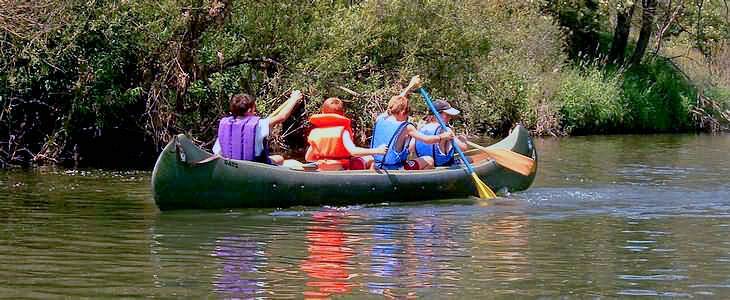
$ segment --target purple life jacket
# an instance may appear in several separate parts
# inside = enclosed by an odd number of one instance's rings
[[[256,161],[255,148],[255,143],[256,129],[260,118],[257,116],[236,117],[230,116],[219,120],[218,137],[221,148],[221,155],[226,158],[239,160]]]

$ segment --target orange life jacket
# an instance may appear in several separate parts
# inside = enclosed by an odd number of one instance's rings
[[[339,114],[315,114],[309,118],[310,123],[314,126],[308,137],[308,142],[312,150],[312,153],[317,160],[318,167],[322,170],[333,170],[348,169],[351,155],[344,145],[342,137],[343,132],[347,132],[352,139],[353,135],[351,125],[351,120]]]

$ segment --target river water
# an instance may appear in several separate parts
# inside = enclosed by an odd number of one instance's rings
[[[329,207],[301,207],[279,210],[157,211],[151,196],[149,172],[128,172],[45,170],[0,173],[0,298],[275,298],[463,298],[612,297],[638,296],[730,299],[730,136],[688,135],[658,135],[654,136],[602,136],[535,140],[540,156],[539,176],[531,189],[490,202],[467,199],[408,204],[386,203],[373,206]]]

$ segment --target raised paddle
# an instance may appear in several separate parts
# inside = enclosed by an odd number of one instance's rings
[[[470,146],[486,153],[500,165],[525,176],[528,176],[532,173],[534,165],[534,160],[531,158],[507,149],[490,149],[469,141],[465,142]]]
[[[496,196],[495,194],[478,176],[462,151],[454,139],[452,139],[452,147],[458,151],[459,155],[472,179],[477,189],[480,198],[486,199],[495,198]],[[442,119],[439,113],[434,106],[431,99],[429,94],[422,86],[418,90],[424,99],[427,105],[430,109],[444,131],[449,130],[445,123]]]

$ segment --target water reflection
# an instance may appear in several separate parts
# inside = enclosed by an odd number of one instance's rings
[[[213,285],[220,295],[226,298],[232,298],[236,299],[245,298],[253,298],[259,293],[264,284],[261,278],[258,278],[259,269],[265,266],[266,262],[266,258],[263,254],[263,249],[256,240],[248,238],[234,236],[230,236],[217,240],[212,256],[218,258],[220,265],[220,272],[214,275]]]
[[[307,289],[304,293],[305,298],[312,299],[328,298],[336,294],[344,294],[350,291],[352,284],[348,282],[350,278],[349,267],[349,258],[354,255],[353,249],[349,247],[347,234],[343,230],[345,212],[331,211],[319,211],[312,214],[312,225],[308,227],[306,237],[308,245],[308,255],[301,265],[301,269],[305,271],[309,279],[306,283]]]
[[[398,288],[397,280],[400,276],[403,265],[401,258],[403,253],[403,241],[398,237],[398,233],[403,231],[403,225],[399,223],[386,213],[378,216],[372,230],[372,247],[370,251],[370,270],[372,275],[367,283],[369,293],[392,296],[395,292],[394,289]]]
[[[408,243],[407,253],[414,255],[416,264],[414,272],[408,273],[415,276],[411,287],[419,288],[423,293],[430,288],[443,289],[452,289],[462,278],[462,273],[458,271],[460,267],[458,260],[470,256],[467,248],[463,246],[468,240],[462,229],[466,222],[453,218],[444,218],[432,209],[428,209],[419,214],[412,214],[409,218],[410,225],[407,230],[412,234],[412,243]]]
[[[150,192],[148,173],[63,172],[0,172],[0,298],[17,299],[95,298],[169,298],[202,299],[270,298],[277,299],[325,298],[448,298],[452,299],[531,298],[619,298],[628,296],[730,298],[730,162],[727,158],[730,137],[688,136],[601,137],[540,140],[541,168],[535,187],[483,207],[469,200],[333,208],[301,207],[282,210],[156,211]]]
[[[474,220],[471,226],[471,236],[473,256],[475,260],[492,262],[488,268],[480,268],[474,272],[488,272],[490,280],[496,282],[504,282],[524,280],[530,277],[531,273],[529,269],[528,253],[527,253],[529,238],[529,219],[524,215],[516,214],[501,215],[491,220],[483,221]]]

